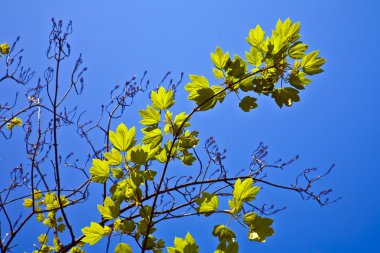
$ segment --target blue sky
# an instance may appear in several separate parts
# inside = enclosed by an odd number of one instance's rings
[[[80,99],[82,108],[90,110],[107,101],[108,92],[112,87],[148,70],[150,80],[157,84],[169,69],[176,80],[183,71],[187,79],[188,73],[212,77],[210,54],[217,45],[233,54],[241,55],[249,48],[245,40],[249,30],[259,24],[268,31],[274,27],[277,20],[289,17],[294,21],[301,21],[301,33],[304,41],[313,49],[320,49],[320,54],[327,59],[324,73],[313,78],[313,82],[301,95],[301,101],[290,108],[279,109],[274,102],[267,99],[260,99],[259,108],[249,113],[244,113],[238,108],[237,101],[231,98],[211,112],[197,115],[192,124],[199,129],[204,140],[209,136],[214,136],[220,145],[228,148],[227,165],[237,168],[248,165],[250,152],[262,141],[269,146],[273,160],[281,157],[286,159],[298,154],[301,158],[290,170],[291,175],[308,167],[327,168],[335,162],[336,167],[329,177],[320,183],[321,188],[333,187],[332,197],[342,197],[342,201],[323,208],[310,201],[302,201],[296,194],[274,190],[263,191],[262,198],[279,206],[287,206],[287,210],[274,215],[276,234],[264,244],[250,243],[242,232],[238,234],[242,252],[285,253],[379,252],[380,224],[380,199],[378,193],[378,179],[380,175],[380,129],[378,69],[380,34],[377,22],[380,5],[379,1],[301,1],[255,1],[199,1],[80,1],[12,1],[2,2],[0,41],[13,41],[18,34],[22,37],[21,44],[25,51],[25,63],[40,73],[49,65],[43,54],[46,50],[51,17],[74,21],[74,33],[71,38],[74,56],[82,53],[87,68],[85,95]],[[211,252],[216,243],[211,234],[212,223],[202,226],[186,220],[174,229],[175,224],[162,228],[168,243],[175,236],[184,236],[189,229],[201,246],[201,252]],[[0,141],[1,170],[18,160],[16,155],[7,156],[6,141]],[[13,91],[12,87],[1,84],[1,100]],[[83,210],[78,212],[78,222],[89,223]],[[189,112],[193,104],[181,100],[180,105]],[[130,125],[137,121],[133,117],[121,120]],[[287,171],[273,177],[277,179],[288,178]],[[92,248],[89,252],[102,252]],[[185,98],[184,92],[180,92],[181,98]]]

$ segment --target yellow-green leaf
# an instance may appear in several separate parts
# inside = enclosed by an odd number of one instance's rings
[[[115,205],[114,201],[111,198],[107,197],[104,199],[104,203],[102,207],[102,205],[99,205],[97,206],[100,213],[103,217],[104,219],[111,220],[117,218],[120,213],[120,208],[119,204],[116,203]]]
[[[202,76],[193,75],[189,75],[191,82],[185,85],[185,90],[191,93],[203,88],[207,88],[209,87],[209,83],[206,77]]]
[[[130,247],[131,246],[125,243],[119,243],[116,247],[114,252],[117,253],[132,253],[132,248]]]
[[[135,163],[141,165],[145,164],[148,161],[149,147],[144,145],[143,146],[137,145],[130,151],[130,160]]]
[[[174,247],[167,247],[167,249],[168,253],[198,253],[199,251],[199,247],[196,243],[194,239],[189,232],[184,239],[177,237],[175,237],[174,242]]]
[[[36,188],[33,192],[34,199],[37,200],[41,199],[42,198],[42,194],[41,191],[37,190]]]
[[[163,138],[162,133],[160,128],[156,127],[150,127],[148,128],[142,129],[142,131],[145,135],[142,140],[142,143],[148,145],[150,145],[151,148],[156,148],[154,147],[160,146],[161,143]]]
[[[213,64],[214,62],[215,67],[219,69],[223,69],[226,64],[228,59],[229,59],[229,52],[223,53],[222,49],[218,47],[217,47],[215,51],[215,53],[211,53],[211,57]]]
[[[298,42],[296,43],[295,43],[289,48],[288,53],[290,57],[296,59],[300,59],[304,57],[305,55],[304,51],[305,52],[308,48],[308,45],[301,43],[303,42]]]
[[[224,78],[223,77],[223,71],[215,68],[212,68],[212,70],[214,74],[214,76],[218,79]]]
[[[258,67],[262,64],[264,57],[261,51],[255,47],[251,47],[251,48],[250,52],[247,52],[245,53],[248,63],[254,66]]]
[[[266,237],[271,236],[274,234],[274,230],[270,226],[272,225],[273,221],[272,219],[267,218],[263,218],[259,216],[256,216],[252,222],[250,224],[251,229],[250,230],[248,234],[248,239],[254,241],[260,242],[264,242],[266,241]]]
[[[252,45],[252,46],[259,47],[264,41],[265,32],[263,30],[258,24],[255,28],[250,30],[248,38],[246,39],[248,43]]]
[[[151,95],[152,105],[155,108],[159,110],[165,110],[170,108],[174,103],[174,94],[173,90],[166,91],[166,89],[165,88],[161,86],[158,91],[159,92],[152,91]]]
[[[110,131],[109,136],[111,142],[114,146],[116,148],[120,151],[124,152],[128,150],[133,147],[136,142],[135,138],[136,134],[135,127],[132,127],[132,128],[128,130],[126,126],[122,123],[117,127],[116,132]]]
[[[40,244],[46,244],[48,240],[48,236],[45,234],[40,234],[40,236],[38,236],[38,240]]]
[[[122,178],[124,175],[124,173],[122,169],[120,168],[113,168],[112,170],[111,168],[112,174],[112,176],[115,178]]]
[[[256,196],[260,189],[260,187],[254,186],[253,187],[253,183],[254,183],[252,178],[248,178],[243,181],[242,181],[239,179],[237,179],[235,183],[234,188],[233,194],[234,198],[239,199],[244,202],[246,202],[254,200]]]
[[[143,119],[139,122],[143,125],[149,126],[158,124],[160,121],[160,113],[152,107],[148,105],[146,110],[140,110],[139,113],[142,118]]]
[[[160,153],[155,156],[156,160],[162,163],[165,163],[167,160],[167,153],[165,148],[161,150]]]
[[[305,86],[311,82],[311,80],[307,78],[306,77],[305,73],[301,71],[292,71],[290,75],[289,76],[288,80],[290,84],[294,87],[298,89],[304,89],[304,85]]]
[[[180,112],[182,113],[177,114],[174,119],[173,124],[174,129],[174,133],[175,135],[181,126],[182,126],[182,129],[180,130],[184,130],[184,128],[189,127],[191,125],[189,121],[189,115],[188,115],[184,112]]]
[[[250,212],[245,214],[243,219],[244,223],[248,225],[249,227],[253,222],[254,220],[257,215],[258,214],[254,212]]]
[[[256,195],[259,191],[260,187],[253,186],[253,180],[252,178],[248,178],[243,181],[243,182],[239,179],[236,180],[234,187],[233,194],[233,198],[232,200],[228,200],[228,203],[231,209],[234,213],[236,213],[240,212],[243,206],[243,202],[246,202],[254,200]]]
[[[105,183],[107,181],[110,171],[109,165],[107,161],[102,160],[98,159],[93,159],[92,167],[90,168],[90,172],[92,176],[92,180],[95,182],[101,183]]]
[[[123,157],[117,149],[114,149],[112,148],[111,152],[108,152],[104,153],[104,157],[106,158],[108,163],[113,166],[117,166],[121,164],[123,160]]]
[[[90,226],[88,226],[82,229],[82,232],[85,237],[82,239],[81,240],[82,242],[87,243],[91,245],[95,244],[109,231],[105,231],[105,229],[99,224],[95,222],[91,222]]]
[[[193,164],[194,161],[196,161],[196,159],[193,155],[192,153],[187,153],[185,154],[181,157],[181,161],[184,162],[182,163],[189,166]]]
[[[215,194],[210,194],[206,192],[203,192],[201,198],[197,199],[196,203],[200,206],[197,208],[198,212],[207,216],[211,215],[218,207],[218,196],[214,193]]]
[[[219,238],[220,241],[225,240],[228,242],[233,242],[234,238],[236,238],[236,236],[234,232],[230,229],[227,227],[223,225],[216,225],[213,230],[212,235]]]
[[[318,56],[319,50],[318,50],[311,52],[302,58],[301,67],[302,65],[303,72],[304,72],[309,75],[312,75],[317,74],[323,72],[323,68],[322,70],[321,67],[326,61],[327,60]]]

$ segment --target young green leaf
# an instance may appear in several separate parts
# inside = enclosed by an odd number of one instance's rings
[[[264,41],[265,32],[263,30],[258,24],[255,28],[256,29],[252,29],[249,31],[249,35],[247,39],[246,39],[248,43],[255,47],[259,47]]]
[[[112,148],[111,152],[108,152],[104,153],[104,156],[109,164],[109,165],[113,166],[117,166],[121,164],[123,160],[123,157],[117,149]]]
[[[198,76],[190,75],[190,79],[194,82],[186,84],[185,89],[189,92],[188,99],[193,101],[199,106],[201,106],[200,110],[206,110],[210,109],[214,107],[217,101],[222,102],[226,94],[223,90],[223,88],[219,86],[214,86],[210,87],[206,78],[202,76]]]
[[[246,225],[250,226],[253,222],[255,218],[257,215],[257,213],[253,212],[249,212],[250,213],[246,213],[244,216],[243,220]]]
[[[180,237],[175,237],[174,242],[174,247],[167,247],[167,249],[168,253],[198,253],[199,249],[199,247],[196,243],[193,237],[192,237],[190,233],[187,233],[185,239],[179,238]]]
[[[111,142],[114,146],[116,148],[120,151],[124,152],[127,151],[134,146],[136,142],[135,138],[136,134],[135,127],[132,127],[129,131],[127,128],[122,122],[116,129],[116,133],[112,131],[110,131],[109,136]]]
[[[145,135],[142,140],[142,143],[148,145],[150,145],[151,148],[156,148],[154,147],[160,146],[163,138],[162,133],[160,128],[156,127],[151,127],[143,129],[142,130],[142,131]]]
[[[311,52],[302,58],[301,67],[302,65],[303,72],[304,72],[309,75],[312,75],[317,74],[323,72],[323,68],[322,70],[321,67],[326,61],[327,60],[318,56],[319,50],[318,50]]]
[[[271,236],[274,234],[274,230],[270,226],[272,225],[273,221],[272,219],[267,218],[263,218],[259,216],[256,216],[250,224],[249,224],[251,228],[248,234],[248,239],[254,241],[260,242],[264,242],[266,241],[266,237]]]
[[[198,212],[205,215],[206,217],[210,215],[215,212],[215,211],[218,207],[218,196],[214,193],[215,194],[210,194],[206,192],[202,192],[202,197],[197,199],[196,202],[199,206],[197,209]]]
[[[119,243],[116,247],[114,252],[117,253],[132,253],[132,248],[130,247],[131,246],[125,243]]]
[[[155,108],[159,110],[165,110],[170,108],[174,103],[174,94],[173,90],[166,91],[166,89],[165,88],[161,86],[158,91],[159,92],[152,91],[151,95],[152,105]]]
[[[102,207],[102,205],[99,205],[97,206],[100,213],[103,217],[104,219],[111,220],[117,218],[120,212],[120,208],[119,204],[116,203],[115,205],[114,201],[111,198],[107,197],[104,199],[104,203]]]
[[[195,163],[196,159],[193,155],[192,153],[186,153],[181,157],[181,161],[184,162],[182,163],[189,166],[193,164],[194,161]]]
[[[231,242],[227,245],[225,244],[227,243],[222,241],[218,246],[217,250],[213,253],[238,253],[239,249],[239,246],[237,242]]]
[[[300,71],[292,71],[290,75],[289,76],[288,80],[291,85],[296,88],[301,90],[304,89],[304,85],[305,86],[311,82],[311,80],[307,78],[306,77],[305,73]]]
[[[149,147],[144,145],[142,146],[138,145],[134,147],[133,147],[130,152],[130,160],[135,163],[141,165],[145,164],[148,160],[148,155]]]
[[[139,122],[143,125],[148,126],[157,125],[160,121],[160,113],[152,107],[148,105],[146,110],[140,110],[139,113],[142,118],[143,119]]]
[[[255,47],[251,47],[251,48],[250,52],[245,52],[245,53],[248,63],[254,66],[258,67],[262,64],[264,57],[261,51]]]
[[[175,135],[181,126],[182,126],[182,130],[184,130],[184,128],[189,127],[191,124],[188,119],[189,115],[188,115],[184,112],[180,112],[182,113],[177,114],[174,119],[173,124],[174,129],[173,130],[173,131]],[[185,121],[186,119],[186,123]]]
[[[126,234],[130,234],[135,230],[136,226],[135,222],[132,220],[125,220],[121,223],[120,228],[122,232],[122,233]]]
[[[289,48],[288,53],[291,58],[296,59],[300,59],[304,57],[305,55],[304,51],[305,52],[308,48],[308,45],[301,43],[303,42],[298,42],[296,43],[295,43]]]
[[[189,75],[191,82],[185,85],[185,90],[191,93],[195,91],[195,92],[200,89],[204,88],[208,88],[209,87],[209,83],[206,77],[202,76],[193,75]]]
[[[227,77],[232,79],[233,80],[237,80],[243,78],[247,70],[248,69],[247,64],[243,59],[236,55],[235,55],[233,61],[230,60],[225,66],[226,72]],[[233,88],[235,87],[230,87]]]
[[[144,179],[147,180],[152,180],[150,181],[154,180],[155,175],[156,177],[157,172],[153,170],[147,170],[143,172]]]
[[[162,163],[165,163],[167,160],[167,153],[165,148],[161,150],[160,153],[155,156],[156,160]]]
[[[96,244],[101,238],[109,232],[110,231],[105,231],[105,228],[104,228],[99,224],[95,222],[91,222],[90,226],[88,228],[88,226],[82,229],[82,232],[85,237],[82,239],[80,240],[83,242],[92,245]]]
[[[230,229],[227,227],[223,225],[216,225],[213,230],[212,235],[219,238],[219,241],[225,240],[228,242],[233,242],[236,237],[235,233]]]
[[[234,186],[233,195],[233,199],[228,201],[228,203],[231,209],[234,213],[240,212],[243,206],[243,202],[248,202],[254,200],[256,196],[260,189],[260,187],[254,186],[253,187],[253,183],[254,183],[252,178],[248,178],[243,181],[243,182],[239,179],[237,179]]]
[[[38,236],[38,240],[40,244],[46,244],[48,242],[48,238],[47,234],[40,234],[42,235]]]
[[[36,189],[33,191],[33,193],[34,199],[37,200],[41,199],[42,197],[42,192]]]
[[[224,54],[221,48],[217,47],[215,51],[215,53],[211,53],[211,57],[213,64],[214,62],[215,67],[219,69],[223,69],[226,64],[228,59],[229,59],[229,52],[227,52]]]
[[[242,202],[246,202],[254,200],[256,196],[260,189],[260,187],[254,186],[253,187],[253,183],[254,183],[252,178],[248,178],[243,181],[239,179],[236,180],[234,187],[233,193],[233,197],[242,201]]]
[[[215,68],[212,68],[213,73],[215,77],[215,78],[219,79],[223,78],[223,71]]]
[[[107,161],[102,160],[98,159],[93,159],[92,167],[90,169],[90,173],[92,176],[92,180],[95,182],[101,183],[105,183],[107,181],[110,171],[109,165]]]
[[[115,168],[111,169],[112,173],[112,177],[120,179],[121,178],[124,176],[124,173],[122,169],[120,168]]]

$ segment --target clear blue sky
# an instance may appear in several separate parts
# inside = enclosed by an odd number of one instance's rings
[[[191,73],[212,76],[209,54],[217,45],[228,51],[242,55],[249,46],[244,42],[249,30],[259,23],[266,31],[273,28],[278,18],[284,19],[288,17],[295,21],[301,21],[301,31],[304,41],[328,60],[324,73],[314,78],[314,82],[301,95],[301,102],[290,108],[279,109],[272,101],[261,99],[259,108],[248,114],[241,112],[238,108],[236,100],[230,99],[211,113],[199,114],[193,123],[202,133],[202,137],[214,136],[220,145],[228,148],[228,165],[237,169],[248,164],[250,153],[261,140],[270,147],[272,159],[288,158],[298,154],[302,157],[291,169],[291,173],[310,167],[328,168],[332,163],[336,163],[336,169],[320,186],[334,188],[333,197],[343,197],[338,203],[322,208],[310,201],[303,201],[296,195],[288,192],[274,191],[263,192],[263,199],[280,207],[286,205],[288,209],[274,216],[276,234],[263,244],[249,242],[243,233],[239,233],[240,253],[286,253],[295,252],[310,253],[363,252],[370,253],[380,252],[380,199],[379,195],[380,161],[380,86],[378,82],[380,51],[380,34],[378,18],[380,11],[380,2],[367,0],[359,1],[324,0],[316,1],[255,1],[208,1],[202,0],[178,1],[23,1],[13,0],[1,2],[0,25],[0,41],[13,41],[18,34],[22,36],[21,44],[25,51],[25,63],[41,73],[49,65],[44,57],[51,17],[74,21],[74,33],[71,40],[74,56],[82,52],[85,64],[90,69],[86,74],[86,88],[81,107],[90,110],[107,101],[108,92],[113,86],[148,70],[150,79],[156,84],[169,69],[175,78],[183,71],[186,76]],[[180,226],[163,228],[169,245],[174,235],[184,236],[188,229],[201,246],[201,252],[210,252],[217,242],[211,235],[212,222],[204,227],[185,220]],[[89,224],[83,210],[78,212],[78,222]],[[1,139],[0,156],[7,154]],[[9,167],[3,159],[0,166],[2,170]],[[6,94],[8,88],[1,85],[1,93]],[[192,109],[190,103],[182,103],[187,110]],[[123,118],[126,124],[137,119]],[[8,162],[17,157],[8,156]],[[92,248],[89,252],[102,252]],[[203,229],[202,233],[197,236],[197,231]]]

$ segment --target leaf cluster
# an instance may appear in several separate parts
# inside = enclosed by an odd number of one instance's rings
[[[244,58],[237,55],[231,58],[230,53],[218,48],[211,55],[214,76],[222,84],[212,84],[205,76],[189,75],[190,82],[185,85],[189,100],[195,102],[195,108],[190,112],[175,113],[175,90],[160,87],[150,93],[150,103],[139,111],[141,126],[128,126],[122,123],[118,125],[114,131],[107,131],[107,145],[104,152],[92,160],[90,171],[90,180],[104,189],[104,195],[97,208],[102,220],[98,222],[92,222],[81,230],[83,235],[78,239],[77,246],[71,249],[72,253],[82,253],[84,244],[94,245],[105,237],[117,236],[121,238],[120,242],[114,249],[115,253],[132,252],[131,241],[136,243],[142,251],[163,252],[165,247],[165,241],[157,236],[158,222],[171,218],[186,217],[172,214],[177,208],[186,207],[196,212],[190,215],[206,216],[219,215],[227,216],[228,224],[216,224],[211,234],[220,241],[214,253],[238,253],[239,247],[235,233],[228,227],[230,220],[236,221],[247,230],[248,240],[263,242],[275,232],[271,227],[273,220],[261,216],[252,209],[252,204],[261,188],[255,185],[252,174],[239,178],[227,178],[226,174],[221,173],[217,182],[224,183],[226,190],[222,193],[209,187],[213,182],[197,177],[193,183],[201,186],[198,194],[182,205],[175,206],[176,200],[173,194],[183,188],[187,191],[191,183],[180,183],[180,177],[174,187],[170,188],[163,182],[169,180],[167,172],[181,165],[185,168],[192,169],[197,166],[196,162],[199,158],[195,150],[199,143],[199,132],[191,128],[191,119],[196,113],[214,108],[219,103],[223,103],[228,94],[235,94],[240,100],[239,107],[246,112],[256,108],[258,95],[271,97],[279,107],[290,106],[301,100],[299,94],[311,81],[308,77],[321,73],[325,59],[318,56],[319,50],[307,53],[308,45],[300,41],[300,22],[294,23],[289,19],[279,21],[269,37],[259,25],[250,31],[246,40],[250,46]],[[49,243],[47,234],[40,235],[38,239],[40,246],[36,252],[57,252],[64,247],[58,236],[67,228],[58,212],[71,203],[65,196],[51,192],[44,193],[36,191],[31,198],[24,198],[24,207],[33,209],[37,219],[54,232],[53,244]],[[198,253],[199,247],[192,236],[188,232],[185,238],[175,238],[173,247],[166,247],[167,253]],[[159,197],[164,195],[173,197],[172,208],[158,210]],[[13,118],[8,127],[9,129],[22,124],[21,118]],[[3,44],[0,48],[1,53],[10,51]],[[220,157],[209,160],[220,164]],[[142,137],[138,138],[137,130],[141,132]],[[228,206],[226,211],[219,206]]]

